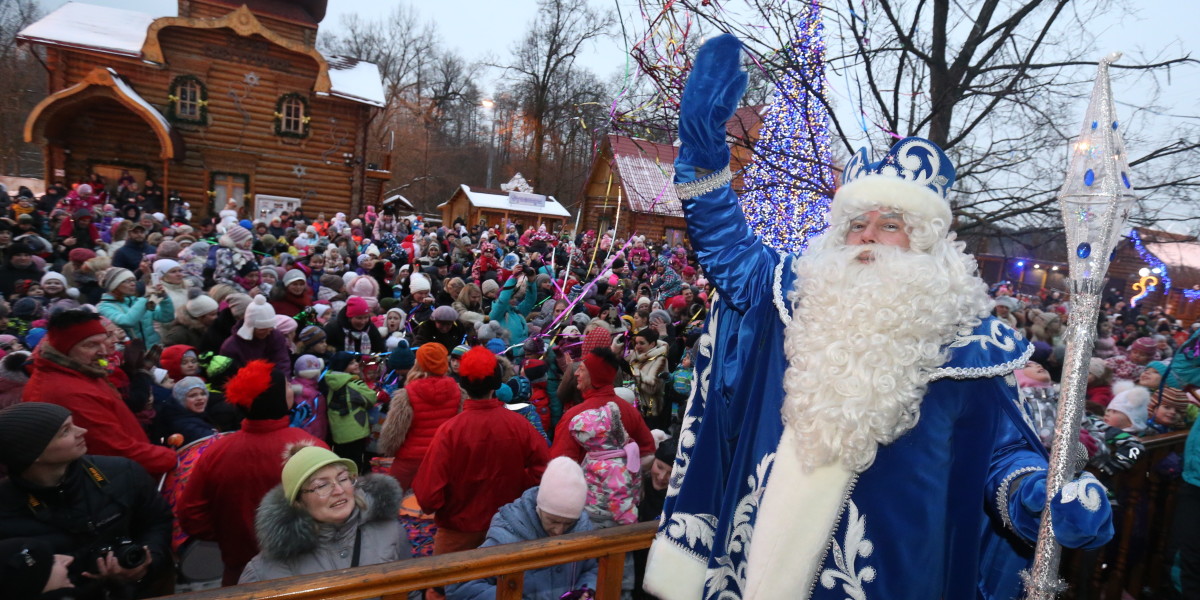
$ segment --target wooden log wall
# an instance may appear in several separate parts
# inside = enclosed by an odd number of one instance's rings
[[[346,164],[347,156],[361,156],[360,141],[372,108],[360,103],[311,93],[318,66],[311,57],[292,53],[258,36],[244,38],[227,29],[200,30],[172,27],[162,30],[160,40],[169,66],[162,70],[134,59],[51,49],[51,93],[75,83],[96,67],[111,67],[130,82],[135,91],[165,115],[171,83],[177,75],[194,75],[205,84],[209,100],[207,125],[171,124],[184,138],[188,150],[183,161],[170,164],[168,186],[180,192],[197,218],[215,213],[209,193],[212,173],[244,174],[249,178],[248,194],[265,194],[300,198],[307,214],[349,212],[356,193],[362,206],[361,195],[374,189],[363,184],[364,164]],[[308,99],[309,135],[302,139],[276,135],[274,114],[279,97],[294,92]],[[82,148],[71,152],[72,165],[88,160]],[[161,161],[152,162],[150,176],[162,180]],[[127,161],[139,160],[148,150],[131,153]],[[379,190],[365,202],[376,203]],[[212,56],[232,56],[235,60],[219,59]],[[73,171],[66,176],[73,179],[81,175]],[[152,141],[153,151],[157,156],[157,141]]]
[[[255,13],[255,17],[266,27],[284,38],[310,47],[314,45],[317,32],[315,28],[309,25],[303,25],[261,13]],[[181,3],[179,16],[194,18],[220,18],[233,11],[236,7],[218,3],[210,3],[194,0],[190,0]]]

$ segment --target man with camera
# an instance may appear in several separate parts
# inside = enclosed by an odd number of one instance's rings
[[[8,469],[9,479],[0,482],[0,538],[38,538],[51,546],[54,553],[74,556],[70,569],[76,598],[139,598],[157,595],[170,590],[171,561],[169,548],[173,519],[169,508],[145,470],[127,458],[87,455],[86,429],[75,425],[70,410],[50,403],[24,402],[0,411],[0,463]]]

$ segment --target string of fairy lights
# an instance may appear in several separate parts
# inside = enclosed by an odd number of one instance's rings
[[[803,250],[809,240],[825,228],[825,215],[833,188],[832,163],[828,126],[829,118],[823,97],[826,91],[824,30],[819,2],[807,0],[796,24],[796,34],[785,51],[791,56],[787,63],[796,67],[781,76],[770,109],[764,117],[759,139],[755,145],[755,160],[744,169],[744,186],[739,202],[751,228],[768,246],[794,253]]]

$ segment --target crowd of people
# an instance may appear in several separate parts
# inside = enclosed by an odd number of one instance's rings
[[[221,550],[224,586],[378,563],[652,520],[662,511],[701,332],[715,293],[691,250],[636,236],[623,240],[611,233],[551,231],[544,226],[440,224],[374,207],[355,217],[284,213],[250,221],[232,203],[216,217],[191,222],[181,202],[164,215],[162,190],[124,179],[111,187],[98,178],[36,197],[26,189],[0,203],[0,410],[0,539],[3,581],[23,597],[150,597],[174,590],[176,561],[189,540],[214,540]],[[1099,324],[1088,387],[1090,417],[1079,432],[1098,471],[1110,474],[1134,464],[1140,437],[1190,427],[1198,404],[1171,373],[1170,359],[1195,329],[1156,311],[1141,313],[1114,300]],[[1004,285],[995,288],[996,316],[1034,341],[1031,363],[1015,372],[1030,424],[1050,444],[1070,299],[1055,294],[1016,296]],[[591,560],[525,574],[525,598],[551,598],[596,587],[596,562]],[[495,581],[479,580],[429,591],[433,597],[482,598],[494,595]],[[413,500],[434,533],[428,540],[410,522],[396,520],[406,499]],[[637,557],[624,587],[637,595],[643,557]]]
[[[546,227],[442,225],[372,206],[356,217],[284,213],[250,221],[231,203],[219,216],[194,222],[181,211],[169,218],[127,180],[113,187],[98,178],[36,197],[25,189],[0,204],[0,361],[0,523],[0,536],[20,543],[9,555],[34,557],[3,574],[71,586],[69,597],[148,597],[173,591],[177,562],[197,540],[211,540],[220,548],[224,586],[657,519],[666,492],[682,406],[691,387],[691,366],[711,290],[686,248],[604,234],[548,231]],[[596,562],[526,574],[526,597],[549,598],[596,588]],[[428,592],[453,598],[483,597],[496,582],[483,580]],[[420,517],[397,521],[407,499]],[[52,578],[47,563],[68,572]],[[635,588],[632,563],[625,588]]]

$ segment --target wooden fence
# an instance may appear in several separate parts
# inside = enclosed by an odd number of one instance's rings
[[[402,600],[407,592],[488,577],[497,577],[497,600],[520,600],[524,571],[593,558],[599,558],[598,600],[619,599],[625,553],[650,547],[657,523],[649,522],[412,560],[262,582],[173,596],[174,600],[356,600],[379,597],[389,600]],[[1063,563],[1063,577],[1071,586],[1065,598],[1075,600],[1120,600],[1124,590],[1136,598],[1147,592],[1163,598],[1161,591],[1170,585],[1168,574],[1173,511],[1182,460],[1174,463],[1171,454],[1182,456],[1187,431],[1146,438],[1146,454],[1131,470],[1117,476],[1112,487],[1118,504],[1114,507],[1115,539],[1103,548],[1092,551],[1067,551]]]

